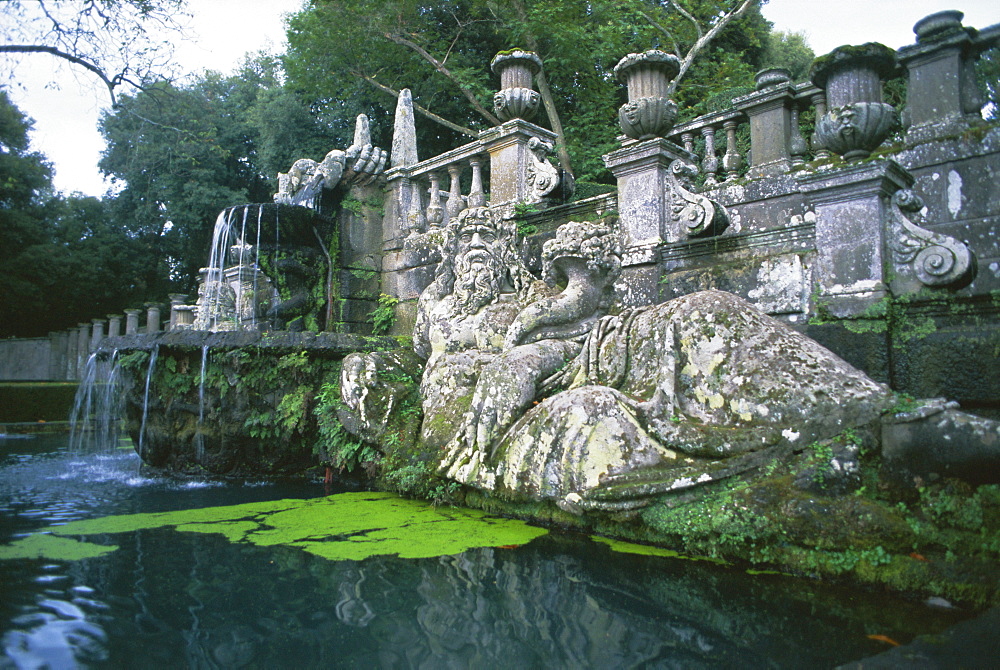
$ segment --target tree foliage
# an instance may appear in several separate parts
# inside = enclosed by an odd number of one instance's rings
[[[13,335],[39,336],[109,312],[117,312],[141,299],[142,291],[131,279],[139,276],[143,261],[133,238],[108,215],[105,203],[95,198],[73,196],[64,199],[52,190],[50,169],[43,156],[30,150],[27,134],[32,124],[9,100],[5,91],[0,90],[0,285],[4,286],[0,300],[0,337]]]
[[[192,292],[199,268],[206,263],[214,223],[220,210],[233,205],[272,200],[277,172],[287,170],[295,159],[305,157],[320,158],[336,146],[335,133],[281,85],[277,61],[267,55],[249,59],[232,77],[209,72],[185,86],[161,82],[133,95],[123,96],[117,108],[103,116],[101,128],[108,145],[99,166],[119,189],[109,204],[115,220],[143,243],[146,260],[142,281],[150,293],[161,297],[170,292]]]
[[[768,36],[765,45],[765,52],[763,56],[763,65],[767,67],[785,67],[790,71],[793,81],[799,82],[806,79],[811,65],[816,56],[811,47],[808,46],[804,33],[796,32],[772,31]]]
[[[423,157],[431,156],[468,141],[468,136],[494,124],[491,99],[498,83],[488,64],[498,51],[519,47],[537,51],[545,66],[536,83],[546,103],[546,111],[537,122],[551,125],[567,148],[562,161],[571,163],[578,180],[608,180],[599,156],[615,146],[617,108],[626,100],[624,90],[610,72],[619,59],[628,53],[656,47],[677,53],[688,62],[676,96],[687,117],[707,111],[706,101],[719,92],[748,88],[764,56],[770,25],[760,14],[758,0],[448,0],[432,2],[417,0],[318,0],[291,19],[286,67],[292,89],[321,108],[349,105],[352,113],[364,111],[373,118],[386,146],[396,97],[402,88],[411,88],[418,114],[418,146]]]

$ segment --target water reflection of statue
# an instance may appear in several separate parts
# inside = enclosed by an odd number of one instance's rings
[[[427,360],[421,384],[424,414],[421,442],[438,457],[442,474],[461,483],[511,496],[556,500],[569,507],[585,506],[591,496],[611,508],[627,499],[693,483],[677,473],[695,472],[697,481],[711,481],[720,467],[728,474],[762,454],[771,455],[876,419],[888,403],[888,391],[808,338],[760,312],[736,296],[718,291],[701,292],[657,305],[607,315],[609,286],[619,271],[616,236],[607,226],[591,223],[568,223],[542,248],[546,274],[564,284],[559,292],[541,290],[516,258],[513,227],[486,208],[466,210],[448,227],[438,276],[420,297],[414,337],[415,352]]]

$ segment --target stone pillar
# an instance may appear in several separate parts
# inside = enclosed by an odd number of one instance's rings
[[[789,171],[791,164],[790,144],[791,128],[791,108],[794,104],[795,90],[787,70],[775,68],[757,74],[757,92],[734,99],[733,105],[749,117],[751,137],[751,167],[747,175],[753,178],[780,175]]]
[[[856,164],[839,170],[802,173],[796,177],[799,187],[816,214],[816,241],[817,257],[814,270],[814,279],[819,289],[818,299],[831,314],[838,317],[856,316],[886,296],[888,279],[885,275],[885,267],[892,267],[887,258],[886,227],[890,216],[891,198],[896,191],[913,184],[913,177],[893,160],[882,160]]]
[[[678,228],[679,223],[671,216],[668,196],[670,189],[668,178],[671,163],[678,159],[694,164],[697,158],[672,142],[661,137],[628,144],[602,157],[605,164],[617,179],[618,189],[619,224],[622,236],[624,266],[657,261],[656,248],[663,243],[676,242],[686,239],[686,232]]]
[[[66,356],[67,339],[65,333],[55,332],[50,332],[49,337],[50,345],[48,379],[56,381],[66,379],[66,364],[65,360]]]
[[[150,334],[160,332],[161,323],[160,306],[158,303],[149,302],[144,304],[147,310],[146,328],[145,333]]]
[[[123,315],[119,314],[108,314],[108,330],[107,337],[118,337],[122,334],[121,329]]]
[[[99,345],[100,341],[104,339],[105,335],[105,329],[106,319],[100,319],[96,318],[92,320],[92,331],[90,343],[90,351],[96,351]]]
[[[76,376],[78,379],[82,378],[90,351],[91,328],[91,324],[81,323],[77,327],[77,335],[78,344],[76,370]]]
[[[139,329],[139,315],[142,310],[136,309],[126,309],[124,311],[126,316],[125,335],[133,335],[138,333]]]
[[[913,144],[955,134],[982,120],[979,113],[981,102],[975,76],[975,62],[979,49],[968,29],[962,26],[963,12],[948,10],[929,15],[915,24],[913,29],[918,43],[901,48],[898,52],[899,61],[908,69],[907,109],[910,125],[906,134],[907,144]]]
[[[188,296],[185,294],[178,294],[169,294],[170,306],[171,310],[170,312],[169,323],[167,327],[168,330],[173,330],[177,324],[176,307],[183,305]]]
[[[409,89],[402,89],[398,98],[395,112],[393,137],[390,158],[390,169],[386,171],[385,177],[388,187],[385,202],[385,215],[383,219],[383,249],[387,251],[401,249],[404,240],[408,234],[407,218],[410,211],[412,191],[409,167],[419,162],[416,142],[414,113],[411,93]]]
[[[526,202],[531,201],[531,190],[527,178],[532,156],[528,143],[533,137],[550,144],[554,143],[557,137],[555,133],[521,119],[513,119],[501,125],[481,132],[479,136],[480,142],[488,152],[490,157],[490,200],[492,205]]]
[[[63,334],[66,340],[66,354],[64,362],[63,375],[66,380],[73,380],[77,379],[78,359],[78,343],[77,330],[71,329]]]

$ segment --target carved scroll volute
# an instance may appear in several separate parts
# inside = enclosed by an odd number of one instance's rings
[[[680,237],[706,237],[721,234],[730,224],[727,211],[724,207],[708,198],[694,192],[691,180],[696,176],[698,171],[695,166],[680,160],[676,160],[671,163],[669,176],[670,190],[669,194],[671,217],[678,224],[676,228],[680,233]]]
[[[889,243],[898,279],[893,281],[893,289],[898,293],[914,292],[923,286],[959,288],[968,284],[974,278],[976,266],[975,256],[964,242],[943,234],[930,231],[914,222],[924,204],[921,198],[908,188],[894,193],[892,201]],[[914,276],[919,284],[913,281]]]
[[[533,137],[528,140],[528,147],[531,153],[530,162],[527,167],[527,180],[530,191],[530,202],[540,202],[554,191],[559,184],[560,178],[558,169],[549,162],[548,156],[553,150],[553,145]]]

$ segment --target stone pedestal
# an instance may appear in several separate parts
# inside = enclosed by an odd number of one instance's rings
[[[970,34],[961,24],[962,12],[944,11],[926,17],[914,26],[918,43],[899,49],[899,60],[908,70],[907,110],[910,124],[906,134],[908,145],[951,135],[966,129],[972,123],[981,122],[979,111],[981,103],[975,77],[975,61],[979,50]]]
[[[108,328],[107,337],[119,337],[122,333],[121,327],[123,315],[119,314],[108,314]]]
[[[145,332],[149,334],[160,332],[161,322],[160,305],[157,303],[145,303],[147,318]]]
[[[680,159],[693,164],[697,157],[662,137],[644,141],[629,143],[603,157],[605,164],[618,180],[619,225],[622,233],[623,266],[657,262],[656,249],[660,244],[680,241],[687,238],[687,230],[681,230],[681,222],[673,218],[669,209],[669,176],[671,162]]]
[[[63,363],[63,377],[68,380],[73,380],[77,379],[78,343],[77,333],[75,329],[71,329],[63,334],[66,341],[66,354]]]
[[[857,316],[887,295],[887,278],[884,271],[887,266],[885,231],[889,220],[891,197],[898,190],[912,185],[913,177],[894,161],[884,160],[859,164],[832,172],[818,172],[797,176],[799,187],[815,210],[816,218],[815,228],[817,256],[813,277],[819,288],[818,302],[835,317]]]
[[[488,152],[490,157],[490,200],[492,205],[513,202],[527,202],[532,199],[528,177],[528,171],[531,164],[532,153],[527,144],[533,137],[547,143],[554,143],[557,137],[553,132],[521,119],[514,119],[501,125],[481,132],[479,136],[480,142]]]
[[[76,378],[78,379],[82,378],[90,351],[91,325],[86,323],[79,323],[76,330],[77,345]]]
[[[98,348],[100,341],[104,339],[105,335],[105,324],[107,323],[106,319],[92,319],[92,329],[90,345],[90,350],[94,351]]]
[[[781,81],[763,87],[760,91],[734,99],[734,106],[745,113],[749,118],[751,135],[751,167],[747,175],[753,178],[778,175],[787,173],[792,163],[789,144],[791,135],[791,109],[794,104],[795,87],[788,81]]]
[[[124,311],[126,316],[125,335],[133,335],[138,333],[139,325],[139,315],[142,310],[136,309],[128,309]]]
[[[196,306],[190,305],[173,305],[172,310],[171,319],[172,323],[171,330],[189,330],[193,328],[195,317]]]
[[[170,313],[169,322],[167,328],[168,330],[172,330],[177,326],[176,311],[176,307],[183,305],[188,296],[185,294],[169,294],[168,297],[170,301],[171,312]]]

